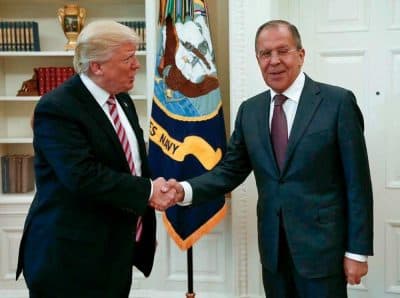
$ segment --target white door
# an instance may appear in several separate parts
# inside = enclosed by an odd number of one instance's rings
[[[303,45],[306,49],[305,70],[315,80],[336,84],[352,90],[355,94],[364,116],[366,139],[369,155],[374,194],[374,239],[375,255],[369,258],[369,273],[360,286],[350,288],[349,293],[351,298],[385,298],[400,297],[400,122],[400,0],[297,0],[289,2],[288,16],[298,27],[303,39]]]

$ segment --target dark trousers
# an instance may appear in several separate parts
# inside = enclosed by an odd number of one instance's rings
[[[53,292],[49,290],[42,291],[38,291],[30,290],[29,293],[29,298],[127,298],[129,295],[129,289],[128,288],[125,294],[104,294],[106,293],[89,294],[87,295],[79,293],[69,294],[64,293],[61,291],[55,291]]]
[[[71,289],[70,291],[55,289],[50,285],[44,289],[37,290],[35,289],[29,289],[29,298],[128,298],[130,290],[131,284],[131,276],[129,276],[129,280],[126,280],[125,284],[120,287],[113,289],[107,286],[102,290],[100,284],[98,289],[91,291],[87,289]]]
[[[38,291],[29,291],[29,298],[46,298],[50,297],[50,296],[43,294],[45,293],[41,293]]]
[[[271,272],[267,269],[263,267],[263,283],[266,295],[267,298],[347,298],[346,280],[344,274],[335,275],[322,278],[306,278],[300,275],[294,266],[293,261],[288,246],[284,230],[282,227],[280,230],[280,241],[278,267],[278,272]]]

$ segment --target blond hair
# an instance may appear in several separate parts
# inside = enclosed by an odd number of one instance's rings
[[[89,63],[92,61],[97,61],[101,62],[106,61],[111,57],[113,51],[117,48],[126,43],[132,43],[137,46],[139,39],[135,32],[130,28],[117,22],[110,20],[104,20],[100,21],[94,21],[84,27],[78,37],[77,44],[73,61],[74,68],[77,73],[87,73],[89,69]]]

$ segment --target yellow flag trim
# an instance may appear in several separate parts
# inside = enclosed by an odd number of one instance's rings
[[[215,151],[212,146],[202,138],[195,136],[188,136],[184,138],[183,142],[180,142],[169,135],[167,131],[152,118],[150,119],[150,130],[149,135],[152,142],[160,147],[164,153],[172,159],[180,162],[184,160],[187,155],[191,154],[200,162],[205,169],[210,170],[222,159],[222,150],[218,147]]]
[[[164,211],[162,217],[164,225],[167,231],[170,236],[181,250],[186,250],[193,246],[195,242],[201,238],[204,235],[210,232],[214,226],[215,226],[225,217],[228,208],[226,202],[223,207],[216,213],[204,224],[187,238],[182,240],[179,235],[174,229],[172,225],[169,221]]]

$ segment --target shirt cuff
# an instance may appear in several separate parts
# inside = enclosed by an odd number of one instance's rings
[[[368,257],[364,255],[355,254],[353,253],[345,252],[345,257],[346,257],[353,260],[361,262],[367,262]]]
[[[150,201],[151,197],[152,199],[153,191],[153,183],[151,179],[150,180],[151,188],[150,197],[149,195],[148,201]]]
[[[180,183],[184,190],[184,198],[182,202],[180,202],[176,203],[180,206],[187,206],[192,204],[192,199],[193,193],[191,185],[187,182],[185,181],[180,182]]]

